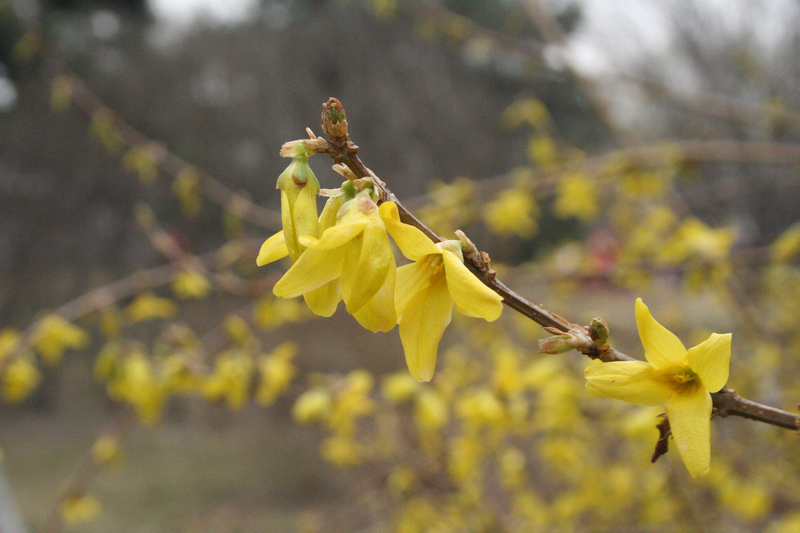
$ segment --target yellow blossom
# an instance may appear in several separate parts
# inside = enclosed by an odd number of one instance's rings
[[[16,330],[12,328],[5,328],[0,331],[0,361],[12,354],[19,344],[21,337],[20,333]]]
[[[315,388],[306,391],[301,394],[296,401],[293,407],[292,413],[294,420],[301,424],[323,420],[329,416],[333,403],[331,395],[328,390],[320,388]]]
[[[285,342],[274,349],[270,355],[259,357],[258,368],[261,379],[256,392],[256,400],[262,405],[270,405],[287,389],[297,370],[291,362],[298,351],[298,346],[292,342]]]
[[[304,148],[302,141],[294,141],[283,146],[280,154],[285,157],[292,157],[292,162],[279,177],[277,183],[277,188],[281,189],[281,212],[283,228],[283,233],[289,256],[296,262],[305,248],[299,241],[300,237],[307,235],[314,237],[318,236],[318,223],[316,197],[319,190],[319,184],[313,172],[308,165],[308,157],[314,153],[313,149]]]
[[[209,376],[203,385],[202,390],[205,396],[211,400],[224,400],[228,409],[237,410],[243,408],[249,398],[253,368],[254,364],[249,355],[239,350],[233,349],[218,355],[216,359],[213,373]]]
[[[172,286],[173,290],[178,297],[182,299],[189,299],[194,298],[201,299],[206,297],[209,293],[211,289],[210,281],[201,273],[195,270],[186,270],[178,273],[174,277]]]
[[[666,409],[671,429],[679,452],[692,478],[708,473],[710,465],[710,416],[712,408],[711,392],[718,392],[727,383],[731,350],[731,334],[713,334],[705,341],[687,351],[679,339],[655,320],[641,299],[637,299],[636,306],[637,324],[648,362],[636,361],[622,361],[591,365],[586,370],[588,395],[615,398],[639,405],[656,405],[666,402]]]
[[[316,289],[303,294],[305,301],[314,314],[321,316],[328,317],[334,313],[341,299],[340,280],[335,278]],[[257,260],[257,265],[262,266],[290,255],[286,242],[285,234],[282,230],[266,240],[261,247]],[[344,191],[348,184],[344,184],[341,190],[329,198],[318,220],[317,233],[308,236],[315,237],[324,233],[326,229],[335,225],[337,221],[337,216],[343,203]],[[305,245],[302,245],[302,250],[305,251]]]
[[[451,321],[453,303],[460,312],[469,316],[483,318],[489,321],[497,320],[502,312],[502,298],[483,284],[464,266],[459,241],[450,241],[434,244],[417,228],[400,222],[396,204],[387,202],[380,206],[381,216],[386,222],[387,229],[405,256],[415,262],[398,269],[395,293],[395,299],[400,328],[400,335],[410,373],[420,381],[429,381],[434,373],[437,349],[445,329]]]
[[[591,221],[597,214],[599,209],[595,191],[595,186],[587,177],[576,173],[566,175],[559,184],[558,195],[554,205],[556,215],[560,218],[564,218],[575,217],[585,222]]]
[[[63,499],[60,506],[61,517],[66,524],[72,526],[82,523],[92,521],[98,516],[101,511],[101,507],[99,502],[94,497],[83,494],[80,495],[68,496]]]
[[[342,207],[336,225],[325,230],[320,239],[305,236],[300,240],[307,245],[307,249],[274,287],[273,293],[280,298],[292,298],[309,293],[337,279],[341,281],[341,295],[347,306],[347,311],[355,316],[361,325],[372,331],[388,331],[394,327],[396,318],[393,298],[396,268],[385,225],[378,208],[367,190],[359,193]]]
[[[483,216],[484,220],[493,232],[499,235],[518,235],[523,238],[531,238],[538,230],[538,224],[536,220],[539,214],[539,209],[533,197],[529,192],[513,188],[502,191],[495,200],[486,205]]]
[[[33,346],[42,356],[44,361],[49,364],[58,363],[67,348],[82,348],[88,343],[89,337],[83,330],[58,315],[52,314],[41,319],[34,335]]]
[[[5,401],[11,403],[15,403],[20,402],[27,398],[41,380],[41,375],[37,369],[28,358],[22,357],[16,359],[9,363],[2,376],[2,396]]]
[[[131,321],[136,322],[149,320],[157,318],[170,318],[177,313],[178,307],[176,303],[169,299],[158,297],[149,292],[141,294],[125,309],[125,313]]]

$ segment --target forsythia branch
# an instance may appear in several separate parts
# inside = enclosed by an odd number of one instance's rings
[[[593,359],[599,359],[604,362],[637,360],[607,345],[600,348],[592,341],[589,328],[575,324],[529,300],[516,293],[496,278],[496,272],[489,267],[489,257],[487,253],[478,251],[462,233],[459,237],[468,244],[464,253],[465,265],[487,286],[501,296],[506,305],[549,330],[570,334],[575,340],[575,349]],[[322,127],[329,139],[313,138],[307,141],[310,146],[314,146],[317,152],[327,154],[338,164],[343,164],[356,179],[368,179],[374,182],[376,189],[380,190],[381,201],[393,201],[396,205],[402,222],[416,227],[434,242],[440,242],[444,240],[413,215],[375,174],[357,157],[358,147],[349,137],[343,105],[335,98],[330,98],[323,106]],[[795,414],[742,398],[732,389],[724,388],[718,392],[711,394],[715,417],[738,416],[789,429],[800,430],[800,415]],[[794,146],[783,149],[795,153],[800,148]],[[470,244],[473,249],[470,254]]]

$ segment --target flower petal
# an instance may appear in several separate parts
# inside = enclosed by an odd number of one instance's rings
[[[292,208],[291,203],[285,191],[281,189],[281,210],[282,224],[285,242],[287,247],[288,254],[296,261],[300,254],[297,238],[292,219]]]
[[[319,249],[331,249],[342,246],[346,244],[360,234],[364,229],[367,224],[366,220],[350,223],[338,224],[325,230],[320,239],[313,246]]]
[[[280,259],[288,255],[288,249],[285,240],[283,231],[280,231],[269,238],[263,243],[257,258],[257,265],[262,266]]]
[[[385,228],[370,223],[365,226],[362,237],[353,240],[346,246],[347,254],[342,274],[342,293],[349,313],[353,314],[366,304],[381,288],[384,284],[390,268],[390,263],[395,262],[391,247]]]
[[[668,400],[672,394],[672,390],[660,379],[657,369],[651,364],[641,361],[618,361],[599,364],[592,364],[585,369],[587,393],[591,396],[599,396],[617,399],[638,405],[648,406],[661,404]]]
[[[666,404],[667,415],[670,423],[671,430],[679,452],[690,474],[694,478],[707,473],[710,467],[710,417],[712,409],[712,400],[708,391],[701,387],[692,387],[684,393],[673,395]]]
[[[379,209],[380,216],[383,220],[390,235],[405,256],[412,261],[418,261],[426,255],[442,253],[429,238],[417,228],[407,224],[400,222],[399,215],[395,202],[384,202]]]
[[[700,378],[704,387],[711,392],[716,392],[723,388],[728,380],[732,334],[718,334],[714,333],[704,342],[688,350],[687,355],[687,362],[689,366]]]
[[[307,305],[315,315],[326,317],[332,316],[335,312],[341,299],[340,284],[339,278],[332,280],[317,288],[304,294],[304,298]]]
[[[395,288],[395,304],[398,317],[402,315],[410,300],[420,292],[428,289],[433,283],[433,274],[429,263],[423,260],[411,264],[405,265],[397,269],[397,278]]]
[[[637,326],[647,360],[660,370],[664,370],[676,366],[682,366],[686,364],[686,349],[680,340],[672,333],[655,320],[650,313],[649,308],[638,298],[635,305]]]
[[[441,278],[427,290],[422,291],[409,301],[404,313],[399,322],[399,329],[409,371],[413,377],[419,381],[428,381],[432,378],[435,368],[438,345],[446,328],[451,320],[453,303],[448,291],[445,279]]]
[[[334,279],[338,278],[341,274],[344,261],[344,249],[340,247],[330,250],[319,249],[312,247],[305,250],[298,260],[284,275],[273,288],[273,293],[280,298],[293,298],[314,290]]]
[[[363,327],[373,332],[387,332],[394,328],[397,322],[394,298],[396,274],[397,269],[395,263],[391,261],[389,270],[384,283],[377,293],[360,309],[356,312],[353,315]]]
[[[461,259],[449,251],[445,251],[442,255],[444,263],[448,289],[450,294],[453,299],[458,310],[467,316],[483,318],[488,321],[493,321],[500,317],[503,308],[501,297],[481,282],[463,263]]]

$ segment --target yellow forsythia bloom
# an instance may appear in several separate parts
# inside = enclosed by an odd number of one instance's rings
[[[209,293],[211,289],[210,283],[206,277],[199,272],[192,270],[178,272],[174,277],[172,286],[175,293],[180,299],[189,299],[193,298],[200,299],[205,298]]]
[[[26,358],[17,358],[7,366],[2,376],[2,395],[4,400],[10,403],[14,403],[22,401],[27,398],[33,389],[38,385],[41,380],[41,375],[35,366]]]
[[[256,400],[263,405],[270,405],[287,389],[297,370],[291,362],[298,352],[298,346],[292,342],[285,342],[274,349],[272,353],[259,359],[258,368],[261,379],[256,394]]]
[[[461,312],[468,316],[484,318],[489,321],[495,321],[502,313],[502,298],[483,284],[464,265],[459,241],[447,241],[435,244],[417,228],[400,222],[398,210],[394,203],[386,202],[380,206],[381,215],[392,238],[406,257],[415,262],[398,269],[395,297],[401,339],[410,373],[419,381],[429,381],[434,373],[438,346],[445,330],[451,321],[453,304]]]
[[[532,195],[528,192],[513,188],[502,191],[497,198],[486,206],[483,212],[483,219],[493,232],[499,235],[518,235],[523,238],[531,238],[538,230],[538,224],[535,218],[539,216],[539,209]]]
[[[325,419],[330,413],[333,404],[331,394],[327,389],[315,388],[306,391],[299,396],[293,407],[293,418],[299,423],[308,423]]]
[[[359,193],[342,207],[336,225],[325,230],[320,239],[305,236],[300,240],[309,246],[274,287],[273,293],[280,298],[293,298],[315,290],[338,278],[341,280],[341,295],[347,306],[347,311],[355,316],[361,325],[373,332],[391,330],[396,323],[395,309],[393,301],[396,267],[385,225],[378,208],[367,190]]]
[[[89,337],[82,329],[74,325],[60,316],[54,314],[46,316],[39,321],[34,337],[33,346],[42,356],[46,363],[53,364],[58,362],[67,348],[80,349],[88,343]]]
[[[76,496],[69,496],[62,500],[60,508],[61,516],[64,522],[69,525],[73,525],[94,520],[99,514],[101,510],[100,504],[95,498],[85,495],[80,495]]]
[[[575,217],[585,222],[590,221],[595,218],[599,210],[595,189],[595,185],[586,177],[582,175],[573,173],[565,176],[559,184],[558,191],[558,195],[554,207],[556,215],[561,218]]]
[[[136,322],[149,320],[157,318],[170,318],[177,313],[178,307],[176,303],[169,299],[157,297],[153,293],[148,292],[139,295],[125,310],[126,314],[131,321]]]
[[[678,450],[690,474],[694,477],[707,473],[710,467],[710,418],[712,407],[710,392],[718,392],[728,380],[731,349],[731,334],[713,334],[704,342],[688,350],[677,337],[654,319],[641,299],[637,299],[636,306],[637,325],[648,362],[636,361],[623,361],[595,364],[586,368],[586,387],[589,395],[620,399],[639,405],[656,405],[666,402],[666,411]]]

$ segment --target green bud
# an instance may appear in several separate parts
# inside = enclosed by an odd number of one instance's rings
[[[609,332],[609,328],[607,324],[603,319],[598,317],[593,319],[590,324],[589,331],[592,340],[595,345],[599,347],[604,347],[608,345]]]

